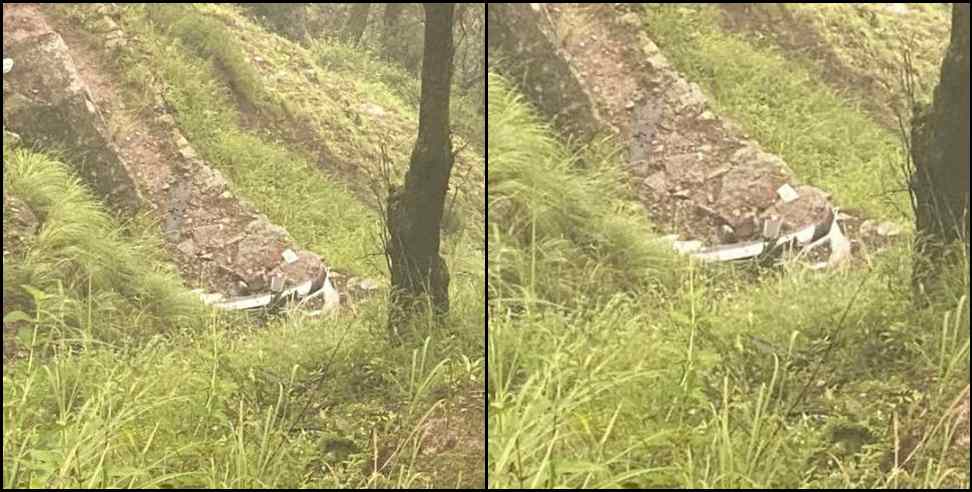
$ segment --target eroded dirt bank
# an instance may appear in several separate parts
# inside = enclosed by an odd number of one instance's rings
[[[491,50],[519,61],[504,69],[541,111],[571,137],[583,141],[598,133],[613,133],[626,153],[624,161],[629,180],[652,222],[666,232],[712,244],[735,243],[759,238],[767,221],[782,221],[782,235],[826,220],[833,207],[830,192],[803,184],[780,157],[766,151],[730,119],[713,112],[699,85],[688,80],[676,70],[642,28],[642,16],[637,6],[596,4],[491,4]],[[880,235],[875,223],[853,213],[841,215],[843,228],[848,231],[855,246],[863,242],[879,246],[901,231]],[[779,193],[785,184],[797,192],[797,198]]]
[[[275,225],[251,205],[233,193],[224,177],[201,159],[177,127],[160,96],[154,108],[129,108],[107,57],[125,46],[125,36],[107,10],[99,24],[104,50],[93,50],[79,32],[60,28],[44,14],[43,8],[33,4],[3,5],[4,53],[16,61],[16,68],[4,78],[4,124],[7,129],[20,135],[26,145],[47,149],[60,149],[93,189],[117,209],[130,213],[149,210],[160,223],[168,250],[189,285],[231,297],[266,290],[274,277],[283,279],[286,287],[321,279],[325,270],[323,259],[311,252],[299,248],[285,230]]]

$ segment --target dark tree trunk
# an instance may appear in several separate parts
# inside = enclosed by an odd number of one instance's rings
[[[387,3],[385,9],[383,19],[382,41],[381,41],[383,53],[388,60],[398,60],[398,46],[400,46],[399,32],[400,21],[403,8],[403,5],[399,3]]]
[[[938,271],[948,267],[949,244],[964,240],[968,256],[969,230],[969,183],[970,149],[969,145],[970,125],[969,4],[953,4],[951,41],[941,68],[941,80],[935,91],[933,104],[927,112],[918,111],[912,123],[912,156],[915,168],[912,186],[915,197],[917,238],[914,275],[914,287],[919,294],[937,288]]]
[[[345,41],[353,45],[357,45],[360,41],[367,26],[371,5],[370,3],[357,3],[352,5],[350,16],[344,30],[342,37]]]
[[[397,330],[405,320],[429,306],[438,314],[445,314],[449,308],[449,273],[445,262],[440,253],[440,236],[443,213],[454,159],[450,131],[450,98],[453,56],[453,22],[454,4],[424,4],[426,21],[419,130],[403,189],[393,191],[388,204],[389,241],[387,247],[392,279],[392,307],[389,322],[392,329]]]
[[[244,3],[239,4],[256,16],[263,18],[272,31],[298,43],[304,43],[307,39],[306,4],[300,3]]]

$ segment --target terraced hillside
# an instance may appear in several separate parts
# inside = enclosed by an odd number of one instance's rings
[[[490,4],[489,197],[488,476],[494,488],[829,488],[968,487],[969,270],[967,244],[955,245],[956,263],[943,270],[943,288],[927,295],[912,290],[914,222],[907,191],[905,148],[883,113],[861,102],[862,94],[839,85],[829,59],[786,44],[817,15],[826,21],[815,25],[822,36],[862,29],[855,6],[794,6],[793,23],[742,24],[738,18],[791,7],[666,4]],[[876,13],[879,28],[915,34],[927,48],[948,45],[949,17],[938,6],[916,7],[921,23]],[[858,73],[886,75],[886,67],[862,56],[873,52],[848,42],[838,55]],[[912,51],[918,79],[942,64],[940,50]],[[820,239],[813,250],[797,237],[804,231]],[[782,249],[764,247],[778,237],[793,237]],[[734,262],[717,261],[738,252]]]
[[[443,230],[443,251],[453,275],[449,318],[417,321],[405,339],[388,336],[388,270],[383,256],[381,206],[390,185],[403,177],[418,128],[418,81],[412,73],[365,47],[356,48],[327,37],[300,44],[268,31],[260,21],[236,5],[4,4],[4,58],[14,62],[4,79],[4,488],[105,487],[245,488],[484,487],[484,284],[485,196],[484,157],[458,133],[455,170]],[[248,311],[213,308],[275,289],[297,291],[309,285],[320,297]],[[354,56],[356,61],[335,66],[334,52]],[[476,115],[467,106],[454,114]],[[476,128],[475,119],[455,126]]]

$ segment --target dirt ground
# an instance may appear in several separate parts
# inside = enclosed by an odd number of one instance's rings
[[[276,226],[249,204],[235,195],[222,175],[204,162],[181,133],[160,95],[150,107],[131,107],[127,105],[123,78],[111,61],[116,49],[128,42],[113,18],[111,7],[102,8],[103,17],[97,23],[98,35],[88,34],[78,26],[48,15],[44,8],[33,5],[4,5],[5,48],[8,38],[23,40],[55,31],[63,38],[76,75],[70,67],[65,77],[78,77],[85,93],[103,121],[94,126],[105,127],[108,140],[104,153],[117,155],[144,200],[141,206],[149,209],[159,222],[168,252],[189,286],[229,296],[244,295],[267,290],[271,276],[280,275],[285,278],[285,288],[324,275],[324,266],[320,257],[296,246],[285,230]],[[297,260],[289,263],[282,256],[288,248],[296,252]]]
[[[570,57],[584,83],[593,95],[601,114],[614,128],[622,145],[627,147],[627,170],[631,183],[645,207],[652,222],[685,239],[700,239],[709,243],[722,244],[753,239],[760,233],[759,222],[772,215],[783,217],[785,234],[821,222],[830,211],[829,194],[811,187],[802,186],[782,159],[763,150],[733,122],[712,112],[699,85],[686,80],[672,67],[656,45],[641,32],[639,14],[600,4],[546,4],[547,12],[560,37],[560,44]],[[782,204],[776,192],[783,184],[791,184],[801,192],[797,202]],[[727,226],[731,228],[732,238],[719,234]]]

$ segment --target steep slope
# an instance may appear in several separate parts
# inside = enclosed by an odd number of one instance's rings
[[[394,142],[389,179],[401,172],[416,125],[415,110],[387,98],[392,91],[361,73],[333,74],[310,57],[301,68],[337,85],[308,86],[289,58],[308,54],[257,28],[230,6],[160,6],[102,4],[92,6],[4,5],[4,51],[19,42],[15,71],[4,78],[4,123],[21,131],[21,141],[55,154],[57,159],[13,149],[5,135],[5,191],[4,240],[4,339],[16,334],[4,372],[4,487],[279,487],[283,488],[424,487],[484,487],[483,307],[485,218],[483,157],[462,149],[446,244],[453,272],[453,312],[441,325],[417,323],[414,342],[389,341],[384,325],[383,262],[370,186],[382,142]],[[332,318],[316,318],[297,310],[242,315],[208,311],[186,287],[240,289],[238,274],[260,276],[274,271],[283,250],[298,245],[339,271],[348,307]],[[70,124],[52,128],[30,109],[60,83]],[[10,174],[13,165],[40,159],[59,170],[57,185],[44,188],[44,199],[32,199],[39,179]],[[303,95],[309,91],[326,129],[315,128],[290,105]],[[36,62],[51,53],[28,41],[59,39],[57,56],[64,68]],[[272,96],[264,89],[279,77],[291,79],[293,93]],[[241,261],[239,246],[252,239],[260,257]],[[224,41],[228,35],[251,40],[252,54]],[[181,13],[182,27],[165,24],[165,8]],[[85,188],[72,174],[96,192],[79,201],[72,190]],[[384,114],[365,104],[373,100],[399,109]],[[273,70],[242,73],[268,59]],[[363,125],[358,106],[376,113]]]
[[[719,29],[714,5],[490,4],[491,15],[509,16],[491,25],[497,68],[510,77],[490,80],[490,215],[489,310],[490,481],[495,487],[580,488],[968,487],[967,420],[962,414],[968,380],[968,264],[949,273],[949,289],[927,309],[914,309],[909,288],[911,256],[907,242],[881,240],[882,254],[864,254],[852,269],[811,273],[798,267],[752,277],[746,268],[700,267],[646,252],[661,243],[645,222],[659,218],[659,228],[683,232],[698,220],[701,237],[714,237],[712,227],[690,213],[672,220],[664,210],[722,201],[726,174],[692,173],[721,164],[741,173],[759,159],[731,153],[750,140],[758,141],[777,169],[783,159],[795,175],[834,193],[834,202],[859,207],[852,215],[908,221],[901,195],[893,192],[898,152],[894,138],[869,115],[783,56]],[[733,186],[741,202],[772,200],[773,188],[756,178],[775,175],[761,165]],[[851,237],[905,236],[904,230],[863,221]],[[650,170],[628,181],[642,203],[617,203],[632,193],[618,184],[618,171]]]

